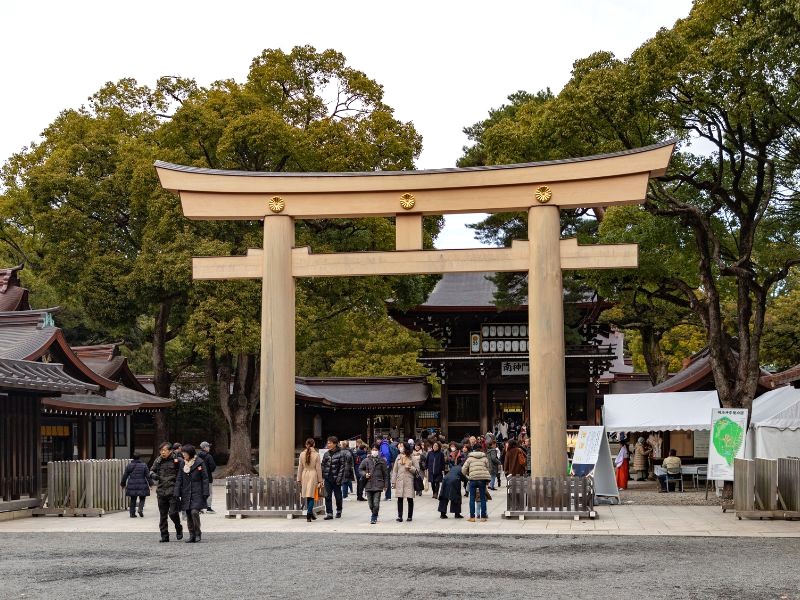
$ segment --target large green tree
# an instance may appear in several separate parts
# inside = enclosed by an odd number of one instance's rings
[[[750,1],[697,0],[689,16],[645,43],[627,59],[622,61],[603,51],[576,62],[571,80],[554,99],[524,101],[515,110],[521,139],[543,159],[627,149],[675,137],[681,142],[667,176],[653,184],[643,210],[661,219],[666,234],[678,228],[680,236],[664,235],[666,247],[641,245],[644,259],[650,251],[676,257],[646,281],[634,284],[634,290],[692,316],[704,328],[716,386],[724,406],[751,406],[759,376],[760,351],[769,297],[800,260],[800,222],[797,218],[798,130],[798,12],[792,4],[772,0]],[[467,150],[465,157],[487,155],[499,144],[490,134],[491,124],[476,141],[479,150]],[[630,294],[631,276],[620,274],[621,291]],[[624,230],[597,231],[596,239],[619,236]],[[660,316],[655,303],[647,318],[654,323]],[[604,210],[595,215],[604,220]]]

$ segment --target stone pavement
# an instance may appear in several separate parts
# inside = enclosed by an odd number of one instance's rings
[[[297,532],[453,534],[552,535],[639,536],[800,537],[800,521],[738,520],[733,512],[723,513],[719,507],[699,506],[660,506],[626,505],[597,507],[598,518],[591,520],[503,519],[502,514],[505,508],[505,489],[495,492],[493,501],[489,501],[489,521],[470,523],[466,520],[440,519],[436,510],[438,503],[432,499],[429,492],[415,499],[414,522],[396,523],[396,500],[382,501],[378,525],[369,525],[369,513],[366,502],[357,502],[354,494],[344,501],[342,519],[323,521],[322,517],[309,524],[305,519],[269,518],[224,518],[224,488],[215,486],[214,503],[216,514],[202,515],[203,533],[211,535],[216,532]],[[101,517],[36,517],[0,522],[0,533],[53,532],[150,532],[158,536],[158,515],[155,499],[152,495],[147,501],[144,518],[131,519],[126,512],[111,513]],[[466,497],[462,505],[464,513],[468,517],[468,505]]]

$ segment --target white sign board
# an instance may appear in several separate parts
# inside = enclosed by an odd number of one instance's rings
[[[573,456],[572,471],[575,476],[591,476],[594,480],[594,491],[596,496],[602,496],[619,498],[619,492],[617,487],[613,462],[607,436],[603,426],[580,426],[578,434],[575,449]]]
[[[712,411],[708,458],[708,479],[730,481],[734,480],[734,459],[744,457],[748,413],[747,409],[714,408]]]
[[[529,363],[526,361],[503,361],[501,364],[501,376],[525,375],[529,375]]]

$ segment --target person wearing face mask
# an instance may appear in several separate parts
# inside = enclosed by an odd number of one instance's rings
[[[204,462],[196,454],[195,448],[188,444],[182,447],[182,453],[184,461],[183,467],[179,470],[174,489],[173,495],[181,501],[182,509],[188,513],[187,523],[190,536],[186,543],[201,542],[200,511],[206,508],[209,494],[209,482]]]
[[[381,495],[385,491],[389,484],[389,470],[386,461],[380,453],[381,444],[376,442],[373,446],[369,455],[361,461],[359,468],[360,475],[364,483],[364,490],[367,496],[368,505],[371,512],[371,524],[377,524]]]
[[[433,443],[432,448],[428,453],[426,463],[428,475],[428,479],[432,487],[434,500],[438,498],[440,486],[443,478],[445,458],[438,441]]]
[[[397,519],[398,523],[403,521],[403,499],[407,499],[408,509],[408,513],[407,522],[411,522],[413,517],[414,501],[415,490],[414,485],[414,479],[419,471],[419,463],[414,459],[411,448],[401,443],[398,447],[399,454],[397,459],[395,460],[392,472],[392,479],[394,483],[395,495],[397,499],[398,515]]]

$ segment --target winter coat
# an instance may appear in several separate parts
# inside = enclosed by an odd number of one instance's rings
[[[503,470],[509,476],[526,475],[526,468],[527,458],[524,451],[517,447],[513,448],[510,448],[506,454]],[[523,464],[520,464],[519,457],[522,454]]]
[[[391,479],[394,484],[394,496],[397,498],[412,498],[415,496],[414,483],[414,477],[419,471],[419,464],[417,460],[413,457],[405,457],[406,461],[411,461],[404,464],[403,457],[398,457],[393,466]],[[410,470],[405,467],[410,465]]]
[[[213,473],[217,467],[216,463],[211,454],[203,450],[197,451],[197,456],[205,463],[209,481],[209,486],[213,481]]]
[[[173,495],[180,499],[182,511],[199,510],[204,510],[207,506],[207,500],[210,493],[208,474],[204,463],[201,459],[196,458],[190,469],[189,473],[186,473],[183,466],[179,471],[178,477],[176,481]]]
[[[154,462],[150,474],[151,478],[156,482],[157,488],[157,496],[162,497],[168,497],[173,495],[175,483],[178,476],[178,471],[183,468],[184,460],[175,454],[173,454],[165,460],[159,455]]]
[[[450,469],[446,476],[444,477],[439,495],[440,499],[444,497],[453,502],[461,502],[462,482],[466,482],[467,479],[462,472],[462,467],[454,464]]]
[[[384,459],[386,461],[387,465],[391,466],[393,461],[392,454],[388,440],[382,440],[380,448],[380,454]]]
[[[321,467],[324,480],[336,485],[341,485],[346,481],[345,476],[345,471],[348,465],[352,463],[348,462],[349,452],[344,452],[338,446],[333,450],[329,451],[323,456]]]
[[[135,459],[126,466],[120,485],[126,487],[126,496],[131,497],[142,497],[150,495],[150,487],[153,483],[149,470],[146,464],[139,459]]]
[[[420,475],[422,475],[426,469],[426,462],[422,453],[422,452],[413,451],[411,456],[415,459],[420,471]]]
[[[343,478],[343,482],[353,481],[356,479],[355,472],[355,458],[353,452],[349,449],[342,449],[346,463],[344,470]]]
[[[355,450],[354,455],[355,462],[354,466],[356,471],[356,479],[359,479],[361,476],[359,472],[360,465],[363,460],[369,455],[367,451],[362,447],[360,447]]]
[[[323,482],[320,457],[317,451],[311,451],[310,463],[306,464],[306,455],[309,450],[305,450],[300,453],[297,474],[297,480],[301,485],[301,496],[305,498],[313,498],[315,494],[315,490],[319,484]]]
[[[488,481],[492,478],[489,469],[489,462],[485,453],[478,451],[469,452],[469,455],[462,468],[462,473],[471,481]]]
[[[364,478],[365,483],[364,488],[365,491],[382,491],[386,490],[388,486],[389,472],[388,466],[385,459],[379,453],[378,457],[367,456],[360,464],[359,471],[360,477]],[[368,473],[370,474],[369,480],[365,477]]]
[[[427,457],[427,464],[428,480],[433,483],[442,481],[444,469],[444,464],[445,460],[444,455],[441,451],[429,451]]]
[[[647,449],[644,444],[636,443],[634,452],[633,469],[635,471],[646,471],[649,469],[648,462],[648,456],[652,450]]]
[[[492,476],[497,476],[501,467],[501,463],[498,454],[498,448],[490,448],[487,453],[487,458],[489,462],[489,471]]]

